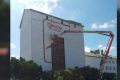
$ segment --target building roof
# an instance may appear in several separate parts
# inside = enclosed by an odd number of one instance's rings
[[[89,52],[85,52],[85,55],[88,56],[98,57],[102,57],[102,55],[98,54],[91,53]]]
[[[36,10],[30,9],[29,10],[33,11],[46,15],[59,19],[63,20],[69,23],[71,23],[82,26],[83,28],[84,26],[80,23],[75,21],[69,20],[65,20],[61,18],[56,17],[52,15],[47,14]]]
[[[56,17],[45,13],[35,10],[31,9],[24,9],[24,11],[26,10],[34,11],[35,12],[49,16],[59,19],[60,19],[69,23],[75,24],[80,26],[83,27],[85,27],[80,23],[75,21],[69,20],[65,20],[61,18]],[[21,25],[23,18],[24,17],[22,16],[22,20],[21,20],[20,26],[21,28]],[[23,13],[24,16],[24,12]]]
[[[81,23],[74,21],[70,20],[66,20],[68,23],[72,23],[77,25],[81,25],[79,26],[84,27]]]
[[[93,53],[89,52],[85,52],[85,56],[94,57],[100,58],[103,57],[102,55],[98,53],[98,54]],[[108,59],[117,59],[117,57],[113,56],[108,56],[107,60]]]

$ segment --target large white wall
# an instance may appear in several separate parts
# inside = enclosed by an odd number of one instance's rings
[[[95,68],[100,69],[100,64],[101,58],[97,57],[86,56],[85,58],[86,66],[94,67]]]
[[[25,10],[23,14],[23,15],[20,26],[20,57],[25,58],[27,60],[31,60],[32,56],[31,55],[31,21],[30,17],[31,19],[31,14],[29,13],[32,13],[28,10]]]
[[[65,66],[68,68],[72,68],[77,67],[75,66],[81,67],[85,66],[85,62],[84,49],[84,45],[83,34],[79,33],[66,33],[65,36],[65,41],[64,39],[65,43],[64,41],[65,47],[65,64],[66,62]]]
[[[42,14],[35,12],[31,11],[32,18],[31,21],[32,21],[31,24],[31,29],[32,27],[31,33],[32,37],[31,35],[32,39],[32,43],[31,41],[32,47],[32,59],[37,63],[41,65],[42,65],[43,69],[46,70],[51,70],[52,68],[52,64],[51,63],[47,63],[44,61],[43,52],[43,25],[42,21],[47,18],[46,17],[46,16]],[[52,57],[51,56],[51,54],[47,54],[49,53],[46,54],[50,56],[47,56],[47,61],[48,59],[48,58]],[[49,60],[50,61],[52,60],[49,59]]]

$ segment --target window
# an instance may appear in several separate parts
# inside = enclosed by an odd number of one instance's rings
[[[108,62],[106,59],[106,64]]]
[[[109,62],[110,63],[111,63],[110,59]]]
[[[111,66],[109,68],[111,71]]]
[[[111,62],[114,64],[114,61]]]
[[[113,67],[113,70],[115,70],[115,67]]]
[[[106,66],[106,70],[108,70],[108,66]]]

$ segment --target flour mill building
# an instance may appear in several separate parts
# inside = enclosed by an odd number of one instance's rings
[[[73,68],[77,66],[80,67],[86,66],[85,65],[84,39],[83,33],[67,33],[60,36],[57,35],[61,34],[64,30],[83,30],[83,25],[80,23],[69,20],[65,20],[60,18],[54,17],[54,16],[43,13],[30,9],[25,9],[23,15],[20,26],[20,56],[26,59],[27,60],[32,60],[39,64],[43,67],[43,70],[57,70],[67,68]],[[55,40],[55,43],[52,42]]]

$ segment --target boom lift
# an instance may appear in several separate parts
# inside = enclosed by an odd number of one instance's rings
[[[100,78],[102,79],[103,68],[105,63],[106,63],[106,60],[108,56],[111,46],[113,41],[114,35],[111,31],[87,31],[73,30],[66,30],[61,33],[56,36],[61,36],[66,33],[94,33],[103,35],[108,36],[109,36],[108,44],[107,45],[105,49],[104,54],[101,60],[100,65]],[[50,44],[55,43],[55,39],[54,41]],[[49,47],[52,45],[47,46]]]
[[[104,51],[104,55],[102,57],[100,64],[100,77],[102,80],[102,77],[104,65],[106,62],[106,60],[108,56],[112,43],[114,38],[114,33],[113,35],[112,31],[86,31],[74,30],[68,29],[70,30],[64,30],[62,33],[58,34],[57,35],[57,36],[61,36],[66,33],[94,33],[103,35],[108,36],[109,36],[109,39],[106,47]],[[47,60],[45,56],[45,45],[45,44],[43,41],[43,43],[44,50],[43,48],[44,55],[43,53],[44,57],[44,61],[47,63],[53,63],[48,61]],[[60,24],[60,23],[50,20],[46,19],[44,19],[43,22],[43,35],[44,35],[44,23],[46,20]],[[58,41],[54,40],[53,41],[48,47],[46,47],[47,48],[48,48],[52,47],[50,46]],[[66,25],[64,26],[68,26],[70,25]],[[43,36],[43,39],[44,42],[44,38]]]

